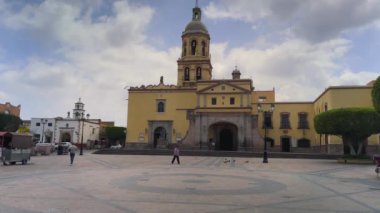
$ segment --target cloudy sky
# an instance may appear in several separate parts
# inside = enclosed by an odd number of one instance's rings
[[[162,74],[166,84],[176,84],[177,68],[176,60],[180,56],[181,34],[192,15],[195,0],[68,0],[64,1],[46,0],[0,0],[0,103],[10,102],[14,105],[21,104],[21,118],[66,116],[67,112],[72,110],[76,101],[81,97],[87,113],[92,117],[114,122],[121,127],[126,125],[128,93],[125,88],[142,85],[157,84]],[[312,101],[327,87],[333,85],[362,85],[376,78],[380,73],[380,5],[379,0],[198,0],[203,13],[202,20],[207,27],[211,36],[211,50],[214,79],[229,78],[236,64],[240,70],[243,78],[252,78],[256,90],[270,90],[275,88],[277,101]]]

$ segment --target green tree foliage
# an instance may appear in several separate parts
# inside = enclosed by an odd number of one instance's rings
[[[6,131],[13,132],[17,131],[17,130],[22,122],[20,118],[16,116],[8,114],[0,113],[0,131]]]
[[[318,134],[329,134],[334,135],[341,136],[344,144],[350,148],[351,155],[359,155],[362,151],[363,143],[370,135],[380,133],[380,114],[373,109],[369,108],[345,108],[341,109],[333,109],[322,113],[318,115],[314,118],[315,128]]]
[[[374,107],[377,111],[378,112],[380,113],[380,75],[376,80],[373,87],[372,92],[372,99]]]
[[[122,144],[125,140],[126,136],[126,128],[122,127],[105,127],[105,133],[107,138],[111,143],[112,144],[116,144],[117,140],[118,141]]]
[[[20,126],[18,130],[16,131],[19,133],[30,133],[30,129],[24,126]]]

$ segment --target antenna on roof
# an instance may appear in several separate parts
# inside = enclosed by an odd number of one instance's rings
[[[196,0],[196,5],[194,6],[198,7],[198,0]]]

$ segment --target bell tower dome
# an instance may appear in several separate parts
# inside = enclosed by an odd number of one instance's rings
[[[178,76],[177,85],[185,87],[194,87],[197,81],[206,80],[211,80],[212,74],[212,65],[211,65],[209,49],[210,43],[210,36],[206,27],[201,21],[202,14],[200,9],[197,3],[192,12],[192,19],[187,25],[184,30],[182,34],[182,50],[181,57],[177,60],[178,66]]]

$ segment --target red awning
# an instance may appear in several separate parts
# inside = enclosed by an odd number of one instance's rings
[[[0,132],[0,137],[3,136],[13,135],[9,132]]]

